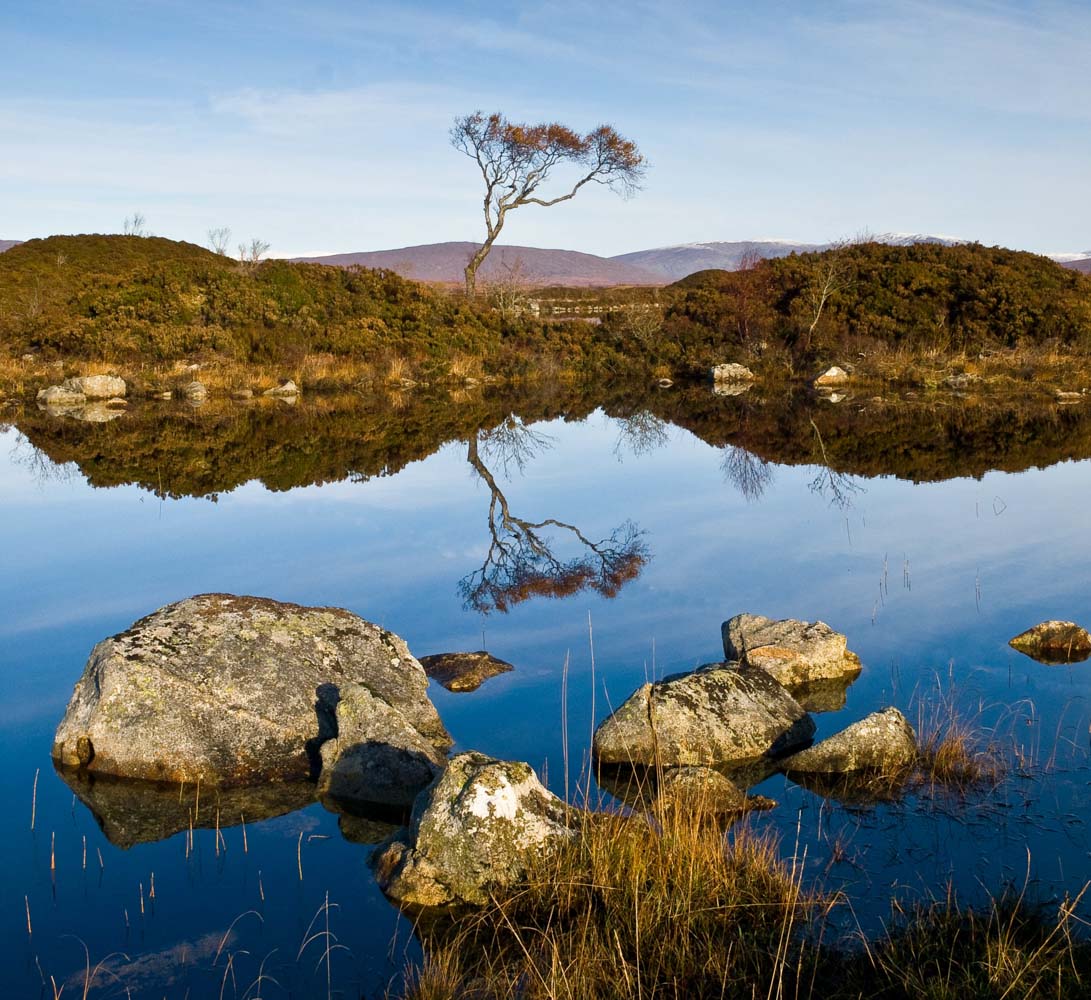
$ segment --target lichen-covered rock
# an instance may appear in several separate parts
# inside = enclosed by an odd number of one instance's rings
[[[467,692],[476,690],[485,680],[514,669],[512,664],[497,658],[482,650],[474,652],[453,652],[420,657],[420,662],[428,676],[435,680],[448,690],[455,692]]]
[[[894,775],[907,770],[917,760],[918,750],[916,734],[909,722],[898,709],[891,707],[871,715],[813,746],[794,755],[782,762],[782,768],[788,773],[844,775],[862,772],[872,772]]]
[[[335,711],[337,735],[321,745],[322,768],[318,783],[318,795],[336,805],[359,805],[373,804],[409,807],[419,792],[439,774],[444,755],[411,724],[402,712],[361,684],[342,685]]]
[[[110,375],[91,375],[66,379],[62,384],[62,387],[84,395],[87,399],[109,399],[113,397],[124,397],[127,392],[127,385],[124,379]]]
[[[763,616],[743,613],[732,618],[722,624],[722,640],[726,658],[766,672],[787,688],[793,689],[821,681],[854,678],[861,670],[860,659],[846,648],[846,637],[820,621],[811,623],[792,619],[773,620]]]
[[[375,851],[372,861],[380,887],[390,897],[404,906],[426,908],[461,903],[479,905],[486,903],[491,892],[515,885],[524,878],[531,860],[573,836],[570,811],[562,801],[543,787],[527,763],[500,761],[473,751],[453,756],[442,774],[416,799],[409,826]]]
[[[676,675],[657,683],[643,685],[597,728],[593,741],[593,752],[600,763],[674,766],[687,765],[733,765],[767,756],[779,756],[807,743],[814,734],[814,723],[783,686],[763,671],[714,663],[689,674]]]
[[[1037,625],[1010,640],[1009,644],[1017,650],[1043,663],[1057,665],[1080,662],[1091,657],[1091,634],[1085,629],[1073,622],[1067,621],[1049,620]]]
[[[358,683],[387,704],[436,748],[447,748],[451,741],[426,693],[428,679],[399,637],[342,609],[302,607],[261,598],[209,593],[168,605],[94,648],[54,739],[53,756],[60,765],[120,776],[156,780],[238,783],[311,777],[320,745],[335,734],[335,709],[342,689]]]
[[[739,383],[752,382],[757,378],[747,366],[736,363],[726,363],[714,366],[710,372],[713,382]]]
[[[64,385],[55,385],[39,390],[36,396],[36,402],[43,407],[58,409],[83,406],[86,402],[86,397],[82,392],[69,388]]]

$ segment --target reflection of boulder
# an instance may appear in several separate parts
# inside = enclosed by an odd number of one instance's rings
[[[320,751],[322,766],[318,784],[319,795],[337,802],[366,803],[409,807],[420,791],[434,779],[441,769],[448,740],[444,739],[434,743],[422,735],[399,710],[361,684],[348,684],[341,687],[335,711],[337,735],[323,744]]]
[[[917,760],[918,752],[916,734],[906,718],[898,709],[892,707],[872,714],[831,737],[782,761],[782,768],[791,775],[800,774],[841,775],[860,773],[891,775],[906,774]]]
[[[1009,645],[1028,656],[1048,665],[1060,665],[1081,662],[1091,657],[1091,633],[1073,622],[1052,620],[1040,623],[1010,640]]]
[[[273,782],[252,786],[227,788],[190,784],[127,780],[58,768],[58,773],[90,811],[110,842],[116,846],[127,849],[137,844],[162,840],[190,828],[224,828],[271,818],[301,809],[314,802],[314,786],[309,782]]]
[[[655,684],[644,684],[596,729],[592,747],[597,759],[604,763],[676,766],[690,764],[729,765],[759,758],[781,756],[807,743],[814,732],[814,723],[788,692],[764,671],[712,663],[692,673],[676,675]]]
[[[673,772],[693,772],[707,770],[701,767],[689,765],[677,768],[660,768],[623,764],[598,764],[594,777],[599,788],[632,809],[646,811],[652,809],[660,791],[660,776],[665,777]],[[732,767],[718,767],[713,769],[743,793],[780,771],[778,762],[770,758],[763,758]],[[769,800],[761,796],[746,796],[747,808],[763,807]],[[670,782],[685,780],[685,776],[677,775]]]
[[[390,837],[401,828],[403,822],[393,822],[386,818],[367,816],[359,816],[352,813],[342,813],[338,819],[339,831],[348,842],[366,845],[376,845]]]
[[[420,663],[429,677],[435,680],[448,690],[455,692],[468,692],[476,690],[485,681],[502,673],[514,670],[512,664],[497,658],[483,650],[474,652],[453,652],[420,657]]]
[[[794,783],[821,797],[848,807],[869,808],[879,804],[898,801],[904,793],[906,786],[898,774],[892,777],[863,772],[840,775],[792,773],[787,776]]]
[[[53,758],[63,765],[121,776],[154,780],[246,783],[261,780],[289,780],[311,776],[320,744],[336,734],[334,712],[342,686],[360,683],[395,716],[437,746],[448,747],[451,741],[426,693],[428,680],[401,638],[342,609],[302,607],[261,598],[214,594],[195,597],[167,606],[95,647],[55,736]]]
[[[803,709],[812,713],[834,712],[844,708],[847,702],[848,689],[856,679],[856,675],[820,680],[790,688],[790,692]]]
[[[743,613],[732,618],[722,624],[722,638],[725,655],[728,660],[736,660],[767,673],[790,690],[819,681],[854,678],[861,670],[859,658],[846,648],[846,637],[819,620],[813,623],[789,619],[775,621],[764,616]]]
[[[492,890],[516,885],[525,875],[531,860],[572,836],[569,807],[543,787],[528,764],[497,760],[472,751],[454,756],[441,776],[416,799],[409,827],[375,852],[373,859],[379,885],[394,900],[409,907],[434,907],[458,903],[485,904]]]

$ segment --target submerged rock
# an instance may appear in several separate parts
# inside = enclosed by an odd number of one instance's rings
[[[492,891],[513,886],[524,878],[531,860],[571,838],[570,809],[540,783],[528,763],[500,761],[473,751],[454,756],[438,779],[417,797],[409,826],[373,853],[372,861],[380,888],[401,905],[426,908],[461,903],[483,905]]]
[[[782,762],[782,769],[788,773],[839,775],[867,772],[895,775],[906,772],[917,759],[918,750],[916,734],[906,718],[898,709],[891,707],[871,715],[813,746],[794,755]]]
[[[124,397],[127,393],[127,385],[124,379],[110,375],[91,375],[66,379],[62,384],[62,387],[84,395],[87,399],[109,399],[113,397]]]
[[[512,664],[494,657],[485,650],[473,652],[456,652],[437,654],[421,657],[420,662],[427,675],[439,683],[448,690],[455,692],[467,692],[475,690],[483,683],[490,678],[514,669]]]
[[[592,752],[601,763],[676,766],[683,765],[733,765],[763,757],[782,755],[807,743],[814,734],[814,723],[782,685],[761,670],[741,669],[729,664],[711,664],[688,674],[679,674],[657,683],[643,685],[596,729]]]
[[[434,779],[441,770],[444,755],[436,745],[421,734],[399,710],[361,684],[348,684],[341,687],[335,711],[337,735],[321,746],[322,769],[318,780],[318,794],[335,805],[352,804],[356,805],[373,804],[409,807],[418,793]]]
[[[721,814],[745,811],[748,807],[748,797],[732,780],[717,770],[701,766],[685,766],[664,771],[658,783],[658,798],[693,806],[709,813]]]
[[[156,780],[238,783],[311,777],[321,744],[337,734],[335,713],[341,690],[358,683],[390,708],[392,717],[411,726],[435,748],[447,748],[451,741],[426,693],[428,680],[401,638],[342,609],[304,607],[253,597],[208,593],[167,606],[95,646],[56,734],[52,754],[60,765],[120,776]]]
[[[791,619],[773,620],[763,616],[744,613],[724,622],[721,629],[724,652],[727,660],[736,660],[767,673],[790,690],[821,681],[852,679],[861,671],[860,659],[847,648],[846,637],[821,621],[807,622]]]
[[[1081,662],[1091,657],[1091,634],[1085,629],[1073,622],[1052,620],[1040,623],[1010,640],[1009,645],[1028,656],[1046,664],[1058,665]]]

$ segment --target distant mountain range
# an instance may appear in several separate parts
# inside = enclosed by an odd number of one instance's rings
[[[483,283],[511,278],[527,285],[576,287],[626,285],[659,285],[673,282],[695,272],[713,268],[736,270],[750,261],[829,249],[833,243],[817,244],[779,240],[692,243],[651,249],[604,257],[576,251],[504,245],[496,245],[478,274]],[[386,268],[412,279],[433,283],[462,284],[465,265],[478,244],[470,242],[447,242],[396,249],[295,258],[291,259],[334,266],[358,265],[371,268]],[[955,245],[965,241],[923,234],[882,234],[869,239],[893,245],[928,243]],[[1091,275],[1091,255],[1058,254],[1053,258],[1066,267]],[[24,241],[0,240],[0,253]]]
[[[663,276],[655,272],[634,266],[619,258],[606,258],[576,251],[501,245],[496,245],[477,274],[481,282],[502,280],[509,277],[530,285],[598,286],[664,284]],[[387,268],[405,277],[428,282],[461,284],[465,266],[478,245],[470,242],[449,242],[390,250],[301,258],[295,260],[338,266],[358,265],[371,268]]]

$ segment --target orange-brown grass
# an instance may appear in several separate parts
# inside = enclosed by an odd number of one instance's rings
[[[976,788],[995,786],[1003,777],[1007,769],[1005,755],[995,733],[983,727],[979,714],[968,715],[958,708],[957,692],[943,691],[937,686],[933,694],[918,701],[918,737],[920,749],[916,771],[917,784],[963,793]]]
[[[743,823],[729,832],[695,801],[671,801],[649,815],[584,814],[570,845],[539,860],[524,887],[478,912],[425,931],[425,962],[411,977],[406,997],[416,1000],[462,997],[579,1000],[631,997],[719,997],[784,996],[810,973],[800,927],[814,927],[832,903],[802,886],[800,863],[782,859],[777,841]]]

